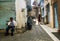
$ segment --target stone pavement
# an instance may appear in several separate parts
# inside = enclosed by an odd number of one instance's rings
[[[13,36],[8,35],[10,36],[4,36],[4,34],[0,34],[0,41],[53,41],[50,37],[42,28],[42,27],[34,25],[32,28],[32,30],[24,32],[25,33],[16,34]]]

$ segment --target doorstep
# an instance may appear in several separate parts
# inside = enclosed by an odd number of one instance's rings
[[[0,34],[5,34],[6,30],[4,29],[0,29]],[[16,31],[16,29],[14,33],[18,33]],[[9,32],[10,33],[11,33],[10,29]]]
[[[0,29],[0,33],[5,33],[5,30],[4,29]]]

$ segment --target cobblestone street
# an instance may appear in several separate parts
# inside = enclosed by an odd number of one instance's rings
[[[34,25],[31,31],[27,31],[23,33],[17,34],[16,34],[13,36],[8,35],[10,36],[4,36],[4,34],[0,34],[0,41],[53,41],[50,37],[42,28],[42,27]]]

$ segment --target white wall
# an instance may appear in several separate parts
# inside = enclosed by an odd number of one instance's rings
[[[16,20],[18,24],[18,27],[16,28],[22,28],[20,27],[25,26],[25,22],[27,21],[27,16],[26,18],[27,13],[26,8],[26,4],[25,0],[16,0],[15,5],[16,3]],[[21,12],[23,8],[24,10],[25,8],[24,12]]]

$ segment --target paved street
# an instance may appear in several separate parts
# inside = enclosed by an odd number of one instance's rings
[[[4,36],[4,34],[0,34],[0,41],[53,41],[50,37],[42,28],[42,27],[34,25],[31,31],[27,31],[23,33],[17,34],[16,34],[13,36],[8,35],[10,36]]]

